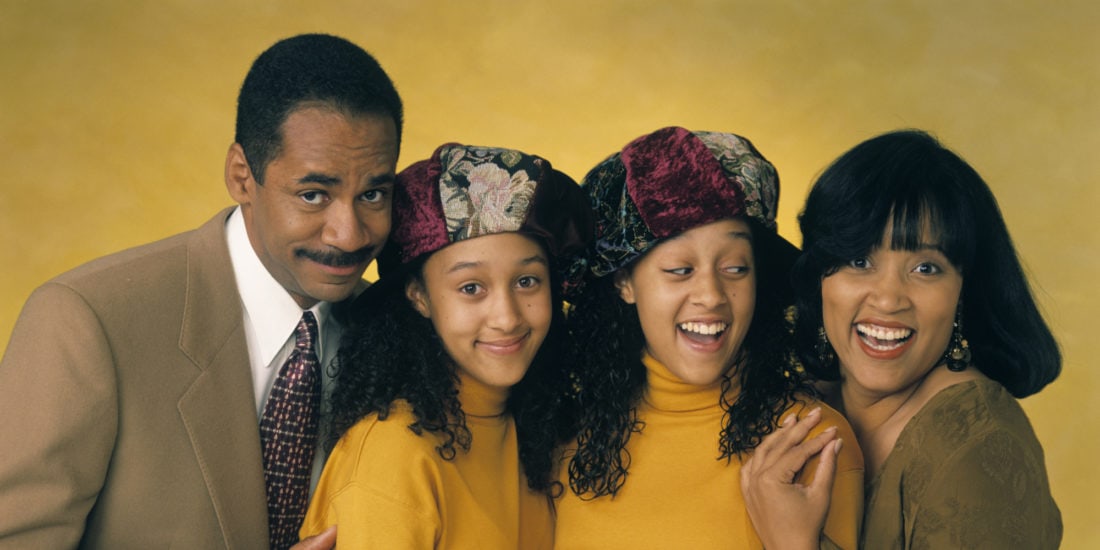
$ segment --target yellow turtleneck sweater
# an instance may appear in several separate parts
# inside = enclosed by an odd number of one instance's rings
[[[642,358],[647,370],[647,388],[636,412],[645,425],[642,431],[632,435],[627,445],[630,461],[626,481],[613,498],[607,496],[585,501],[568,489],[568,468],[562,466],[560,479],[566,489],[557,502],[556,547],[564,549],[654,548],[729,549],[762,549],[744,505],[740,485],[740,462],[735,455],[729,462],[718,459],[718,440],[724,414],[719,402],[721,381],[706,387],[683,383],[647,353]],[[814,435],[835,424],[843,443],[824,534],[840,548],[856,548],[863,507],[863,459],[852,430],[841,414],[819,402],[791,407],[801,418],[815,406],[822,407],[822,421],[810,434]],[[800,482],[809,482],[817,460],[805,467]],[[565,451],[565,461],[571,457],[574,446]]]
[[[487,386],[462,375],[459,396],[472,437],[470,452],[458,450],[453,460],[443,460],[435,448],[441,440],[433,434],[416,435],[407,426],[415,421],[410,404],[400,399],[392,405],[390,416],[382,422],[373,413],[358,422],[340,439],[328,459],[300,532],[304,539],[336,523],[338,549],[378,548],[385,549],[468,548],[509,550],[550,548],[553,543],[553,518],[548,497],[530,491],[519,463],[514,421],[504,410],[507,391]]]

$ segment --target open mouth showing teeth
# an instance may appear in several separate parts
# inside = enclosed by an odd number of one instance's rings
[[[902,346],[911,338],[914,332],[912,329],[904,328],[888,328],[864,324],[857,324],[856,329],[861,339],[869,346],[873,349],[880,351],[888,351]]]
[[[720,337],[728,327],[728,324],[724,322],[712,322],[708,323],[694,322],[687,322],[678,324],[678,328],[684,335],[693,340],[700,341],[713,341]]]

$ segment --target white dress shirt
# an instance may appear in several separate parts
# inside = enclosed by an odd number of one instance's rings
[[[227,243],[243,311],[243,321],[252,375],[258,422],[271,389],[283,364],[289,357],[296,343],[295,332],[304,312],[287,291],[272,276],[263,265],[252,247],[247,234],[243,218],[239,206],[229,217],[226,227]],[[341,327],[330,314],[331,303],[319,302],[309,309],[315,316],[318,327],[316,350],[322,370],[322,395],[320,429],[317,452],[314,462],[311,490],[315,487],[324,463],[323,445],[326,435],[328,405],[333,385],[333,363],[341,333]]]

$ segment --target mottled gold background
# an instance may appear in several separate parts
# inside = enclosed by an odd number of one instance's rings
[[[736,132],[751,138],[778,168],[783,182],[780,230],[798,242],[795,218],[812,178],[834,157],[866,137],[903,126],[929,129],[971,162],[992,186],[1066,357],[1064,373],[1047,391],[1024,402],[1046,450],[1053,487],[1066,524],[1065,548],[1084,548],[1100,537],[1096,516],[1100,450],[1100,338],[1089,335],[1096,320],[1100,257],[1095,221],[1100,207],[1096,162],[1100,146],[1100,5],[1093,0],[934,1],[810,0],[702,1],[350,1],[338,2],[207,0],[118,1],[0,0],[0,273],[0,349],[5,345],[21,304],[37,284],[90,258],[195,227],[230,202],[222,183],[223,156],[232,139],[235,95],[251,61],[276,39],[305,31],[343,34],[375,54],[394,79],[406,103],[407,120],[401,167],[427,155],[444,140],[514,147],[543,155],[576,178],[632,138],[665,125]]]

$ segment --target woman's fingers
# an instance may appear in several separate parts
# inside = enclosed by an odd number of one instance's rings
[[[837,463],[837,457],[843,445],[843,439],[831,439],[820,452],[821,458],[815,470],[814,480],[806,488],[807,496],[812,500],[824,500],[827,504],[831,498]]]
[[[752,460],[756,468],[766,467],[772,463],[776,457],[781,456],[794,447],[802,443],[808,434],[821,420],[821,407],[816,407],[800,420],[794,412],[784,418],[775,431],[764,438],[754,450]]]
[[[767,437],[774,438],[765,445],[758,446],[752,455],[741,465],[742,484],[767,483],[792,484],[811,459],[822,453],[826,446],[836,438],[837,430],[836,426],[830,426],[815,436],[804,440],[811,428],[819,422],[819,415],[811,414],[802,420],[789,422],[780,433],[774,433]]]
[[[806,438],[810,432],[820,421],[820,411],[814,411],[802,419],[786,419],[781,428],[766,438],[765,453],[756,452],[745,461],[741,473],[741,490],[753,526],[767,547],[815,547],[827,514],[841,441],[837,437],[837,428],[832,425],[813,437]],[[815,456],[821,456],[810,484],[794,483],[798,473],[804,469],[807,462]]]
[[[819,434],[800,443],[781,455],[775,457],[773,466],[769,469],[777,476],[777,480],[782,483],[793,483],[798,474],[813,457],[819,455],[836,437],[837,429],[834,425]]]

